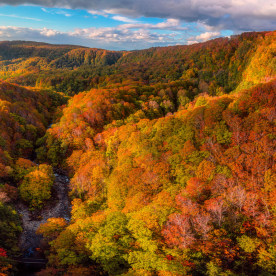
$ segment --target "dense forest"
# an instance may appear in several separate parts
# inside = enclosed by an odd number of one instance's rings
[[[51,218],[40,226],[36,234],[44,236],[40,248],[48,261],[46,268],[36,274],[40,276],[53,275],[157,275],[161,276],[186,275],[276,275],[275,207],[276,191],[276,32],[246,33],[228,38],[220,38],[194,45],[153,48],[139,51],[117,52],[74,46],[27,42],[0,42],[0,275],[21,275],[14,259],[22,254],[17,243],[23,227],[15,203],[22,200],[32,212],[39,213],[53,196],[54,171],[60,169],[70,177],[69,197],[72,205],[70,221],[63,218]]]

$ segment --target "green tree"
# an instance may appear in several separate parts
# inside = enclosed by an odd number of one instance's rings
[[[51,191],[54,181],[54,176],[52,167],[46,164],[38,165],[38,168],[26,175],[23,180],[21,186],[20,184],[19,191],[21,196],[24,201],[28,202],[31,208],[36,209],[36,208],[41,209],[43,206],[46,200],[50,199],[51,195]]]

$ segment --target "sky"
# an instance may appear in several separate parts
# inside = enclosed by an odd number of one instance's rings
[[[71,44],[111,50],[132,50],[160,46],[191,44],[206,41],[217,37],[228,36],[247,31],[267,31],[276,29],[276,0],[270,0],[26,0],[0,0],[0,40],[20,40],[35,41],[59,44]]]

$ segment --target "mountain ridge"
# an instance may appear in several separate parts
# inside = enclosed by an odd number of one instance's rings
[[[48,260],[47,267],[38,275],[70,275],[179,276],[183,275],[212,276],[275,275],[276,267],[275,234],[276,164],[276,31],[271,32],[247,33],[229,39],[223,38],[189,46],[178,46],[121,53],[83,48],[30,52],[24,50],[21,57],[0,62],[0,273],[15,270],[10,259],[19,254],[17,240],[22,229],[19,217],[13,209],[15,202],[23,201],[38,219],[42,209],[51,204],[56,197],[53,187],[53,168],[68,175],[70,179],[69,196],[72,201],[71,220],[52,218],[38,228],[37,234],[44,237],[38,252],[44,252]],[[14,52],[20,54],[20,46]]]
[[[68,49],[55,52],[55,48],[51,51],[42,51],[43,57],[33,56],[11,60],[11,59],[0,61],[0,75],[2,79],[22,85],[29,86],[47,88],[66,93],[70,95],[93,88],[124,85],[122,80],[126,80],[134,85],[150,85],[156,83],[166,84],[191,78],[193,76],[201,81],[201,86],[206,86],[210,90],[217,90],[222,89],[228,93],[238,87],[244,71],[250,62],[251,58],[260,47],[270,51],[271,61],[267,64],[272,69],[270,75],[275,75],[274,66],[275,59],[274,50],[275,31],[273,32],[266,32],[246,33],[230,39],[226,38],[220,38],[199,44],[179,46],[161,47],[129,52],[118,52],[99,49],[81,48]],[[264,68],[266,64],[260,64],[260,68]],[[18,48],[19,53],[22,48]],[[10,49],[5,49],[11,53]]]

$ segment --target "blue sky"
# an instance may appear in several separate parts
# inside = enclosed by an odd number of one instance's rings
[[[156,46],[161,46],[197,43],[221,36],[227,36],[244,31],[274,30],[276,20],[276,6],[274,1],[267,0],[264,4],[258,0],[232,0],[231,4],[226,4],[230,1],[218,0],[140,0],[133,1],[129,0],[86,0],[64,0],[60,1],[54,0],[29,0],[28,2],[16,0],[0,1],[0,40],[31,40],[51,43],[76,44],[92,47],[119,50],[141,49]],[[249,5],[253,9],[248,9]]]

